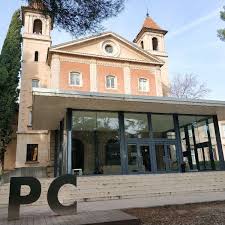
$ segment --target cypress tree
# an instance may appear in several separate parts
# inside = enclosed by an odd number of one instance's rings
[[[20,12],[18,9],[13,15],[8,31],[8,32],[3,45],[0,57],[0,160],[3,160],[4,153],[6,150],[7,146],[11,140],[12,130],[12,124],[14,121],[18,107],[18,96],[19,92],[18,90],[19,76],[21,65],[20,60],[21,62],[21,44],[22,38],[21,34],[22,22],[20,18]]]

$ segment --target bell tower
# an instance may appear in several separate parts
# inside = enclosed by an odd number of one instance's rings
[[[165,49],[165,36],[167,33],[167,31],[163,29],[150,17],[148,13],[147,14],[142,27],[140,31],[136,37],[133,42],[135,43],[141,48],[165,62],[165,63],[161,68],[161,76],[163,92],[163,95],[167,95],[168,87],[169,87],[168,70],[168,56]]]
[[[33,130],[32,125],[32,92],[33,88],[48,88],[50,81],[50,68],[47,62],[48,50],[51,45],[51,31],[53,28],[51,18],[47,15],[44,14],[44,6],[36,1],[35,0],[27,6],[22,8],[22,14],[23,30],[22,39],[23,37],[22,46],[22,60],[21,83],[20,92],[19,113],[18,122],[17,141],[16,168],[23,167],[28,167],[31,165],[27,161],[31,150],[29,146],[35,146],[38,150],[38,159],[34,162],[35,166],[46,166],[49,164],[47,155],[49,151],[49,131],[41,131]]]
[[[40,56],[40,62],[43,62],[47,55],[48,48],[51,46],[51,30],[53,29],[52,24],[51,18],[43,13],[43,5],[42,7],[38,4],[33,2],[30,6],[26,7],[22,7],[22,19],[24,28],[23,35],[23,60],[32,62],[36,51],[37,52],[38,52]]]

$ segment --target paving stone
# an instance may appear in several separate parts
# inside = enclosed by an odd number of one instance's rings
[[[60,216],[54,215],[50,213],[49,215],[41,214],[37,215],[37,212],[33,212],[33,216],[32,214],[28,216],[21,217],[20,220],[10,221],[8,221],[6,217],[2,218],[0,218],[0,225],[49,225],[47,224],[56,225],[140,225],[140,220],[135,217],[123,212],[119,210],[114,210],[112,211],[95,211],[84,213],[79,213],[75,215],[65,216]]]

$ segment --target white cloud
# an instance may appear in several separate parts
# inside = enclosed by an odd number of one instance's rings
[[[219,15],[221,8],[219,8],[206,15],[201,17],[181,27],[176,30],[169,33],[167,37],[169,39],[182,34],[193,29],[193,28],[197,27],[202,24],[216,17],[219,17]]]

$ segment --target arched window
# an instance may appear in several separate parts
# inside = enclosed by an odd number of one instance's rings
[[[111,75],[107,75],[106,78],[106,88],[111,89],[115,89],[117,85],[117,80],[115,76]]]
[[[40,19],[36,19],[34,20],[33,29],[33,33],[36,34],[42,34],[42,21]]]
[[[153,50],[156,51],[158,50],[158,39],[154,37],[153,39],[152,37],[152,42]]]
[[[36,62],[40,61],[39,60],[39,52],[37,51],[35,51],[34,60]]]
[[[38,88],[39,86],[40,81],[37,79],[32,79],[32,87],[34,88]]]
[[[141,48],[144,49],[144,43],[145,42],[141,41]]]

